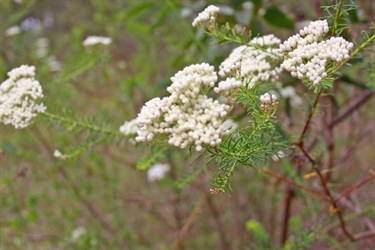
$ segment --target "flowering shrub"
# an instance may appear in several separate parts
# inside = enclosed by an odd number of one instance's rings
[[[45,162],[44,170],[57,175],[50,178],[58,191],[65,185],[89,215],[85,220],[74,219],[71,225],[61,225],[68,237],[57,246],[77,248],[167,248],[173,243],[173,248],[207,248],[206,228],[200,228],[195,235],[201,239],[187,243],[186,237],[201,212],[212,215],[212,222],[203,224],[215,224],[214,231],[221,249],[234,249],[249,246],[253,249],[311,249],[323,246],[338,248],[352,241],[354,247],[366,248],[374,236],[373,211],[365,189],[375,176],[367,161],[357,160],[363,164],[354,171],[345,164],[356,149],[356,143],[349,145],[348,141],[360,141],[373,131],[373,123],[363,124],[360,119],[370,120],[374,118],[369,112],[362,114],[359,110],[374,94],[374,24],[363,18],[362,37],[348,29],[356,14],[359,6],[341,1],[323,8],[329,16],[317,15],[316,20],[296,23],[280,9],[265,1],[248,1],[239,6],[227,4],[203,6],[202,2],[190,5],[171,1],[163,8],[151,2],[106,4],[102,1],[93,1],[94,20],[105,36],[83,36],[92,32],[89,24],[85,29],[78,27],[71,32],[66,54],[54,55],[54,41],[42,33],[54,26],[47,13],[42,19],[30,17],[10,22],[4,31],[7,41],[15,41],[22,36],[30,35],[30,59],[18,60],[5,51],[8,64],[0,73],[9,76],[0,84],[0,123],[4,124],[2,130],[16,138],[12,126],[23,135],[30,134],[38,153],[29,158],[10,157],[21,149],[15,140],[6,138],[1,153],[9,167],[26,166],[33,161]],[[30,198],[18,216],[38,221],[36,201]],[[165,223],[162,230],[155,225],[135,229],[132,225],[147,224],[136,215],[140,208],[149,221],[156,219]],[[336,138],[333,129],[354,113],[358,115],[354,127],[348,124]],[[26,176],[26,170],[21,169],[14,178],[8,177],[0,192],[8,192],[17,178]],[[11,228],[4,233],[14,240],[5,243],[5,247],[30,247],[18,242]],[[112,194],[115,201],[87,198],[94,194],[101,196],[101,186],[105,197]],[[134,213],[129,216],[115,212],[121,204]],[[4,215],[13,215],[13,203],[3,199],[0,206],[12,206]],[[148,235],[168,231],[172,237],[161,235],[163,242]],[[162,29],[169,23],[173,26],[176,34]],[[91,229],[90,219],[97,221],[100,229]],[[22,6],[24,1],[15,1],[5,6]],[[345,100],[352,98],[353,91],[359,98],[346,104]],[[139,42],[131,42],[131,35],[140,36]],[[229,197],[238,210],[232,213]],[[348,223],[354,217],[361,226]],[[116,8],[110,19],[106,12]],[[18,228],[21,222],[8,222]],[[151,37],[158,37],[155,43],[150,43]],[[356,131],[364,126],[364,135]],[[362,196],[351,197],[358,190]],[[122,11],[123,4],[130,10]],[[144,23],[137,23],[142,16]],[[119,32],[123,27],[128,33]],[[167,22],[170,18],[177,22]]]

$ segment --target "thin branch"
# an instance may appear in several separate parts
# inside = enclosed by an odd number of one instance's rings
[[[269,171],[265,169],[254,166],[252,167],[259,171],[260,171],[265,174],[272,177],[276,178],[284,182],[292,185],[302,189],[308,192],[317,196],[318,196],[324,200],[328,201],[330,200],[329,197],[318,191],[312,188],[306,186],[302,184],[296,182],[282,175]]]
[[[68,118],[53,114],[48,112],[44,112],[43,115],[52,120],[54,120],[58,122],[61,122],[66,123],[74,127],[75,126],[77,126],[85,128],[89,130],[106,134],[117,135],[119,135],[124,136],[118,131],[100,127],[84,122],[80,121],[76,121]]]
[[[332,36],[335,36],[336,34],[338,24],[342,9],[343,5],[343,4],[345,0],[340,0],[338,7],[338,11],[337,9],[334,20],[332,32]]]
[[[181,244],[183,240],[192,226],[195,221],[197,220],[200,213],[202,209],[204,203],[208,195],[208,192],[205,192],[205,193],[201,195],[196,205],[190,214],[186,222],[179,233],[176,240],[175,241],[172,248],[173,250],[177,250]]]
[[[312,118],[316,108],[319,100],[322,93],[322,89],[316,96],[311,110],[308,117],[304,127],[299,138],[299,143],[303,143],[304,137],[310,124]]]
[[[349,116],[349,115],[360,107],[368,101],[369,101],[374,94],[374,92],[370,91],[366,91],[365,93],[351,104],[349,104],[347,108],[333,119],[329,126],[331,128],[335,126]]]
[[[289,183],[287,186],[286,196],[284,202],[284,212],[282,225],[281,244],[282,245],[284,245],[287,239],[288,235],[288,228],[289,220],[291,215],[291,211],[292,201],[295,195],[295,189]]]
[[[327,159],[324,165],[324,169],[328,172],[325,175],[325,179],[327,183],[329,183],[331,179],[331,170],[334,166],[334,153],[335,149],[334,136],[334,132],[333,127],[329,126],[330,123],[333,117],[332,105],[328,105],[324,107],[323,108],[323,113],[324,113],[322,118],[323,130],[324,139],[327,150]],[[324,98],[325,103],[326,101],[330,102],[328,98]]]
[[[360,181],[344,191],[335,199],[335,202],[337,202],[344,197],[345,197],[362,186],[371,181],[375,179],[375,174],[370,174],[372,175]]]
[[[374,237],[375,237],[375,232],[371,231],[367,231],[365,232],[359,233],[353,236],[353,238],[355,242],[358,241],[369,238]],[[350,241],[346,241],[342,243],[341,243],[337,246],[330,248],[329,250],[343,249],[343,247],[344,247],[351,243]]]
[[[313,166],[314,169],[318,175],[326,194],[330,199],[333,210],[338,215],[341,227],[345,235],[352,241],[354,241],[354,237],[349,233],[346,227],[345,222],[343,215],[329,189],[327,183],[324,178],[320,170],[315,166]]]

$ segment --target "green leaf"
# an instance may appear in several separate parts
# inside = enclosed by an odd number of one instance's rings
[[[293,29],[294,27],[294,20],[289,16],[282,12],[279,8],[275,7],[269,7],[263,17],[269,24],[274,26],[277,27],[289,29]]]
[[[138,5],[137,5],[131,9],[126,13],[126,17],[129,18],[140,15],[144,12],[149,10],[150,9],[154,6],[154,3],[152,2],[142,2]]]
[[[148,155],[144,157],[137,163],[136,168],[139,170],[144,170],[142,171],[149,169],[163,154],[168,148],[169,147],[160,147],[162,148],[158,148],[151,156]]]
[[[204,165],[206,166],[201,166],[197,168],[192,172],[188,174],[188,175],[183,178],[178,180],[177,184],[177,188],[180,190],[183,190],[185,187],[187,185],[196,179],[196,177],[208,167],[208,165]]]

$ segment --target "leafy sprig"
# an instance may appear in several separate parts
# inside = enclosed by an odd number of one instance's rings
[[[233,133],[223,140],[222,144],[213,149],[208,148],[209,158],[215,159],[219,167],[216,177],[212,182],[213,186],[224,191],[231,191],[230,178],[233,174],[236,168],[241,165],[250,166],[254,166],[261,162],[265,162],[270,156],[275,155],[280,151],[287,148],[287,138],[283,137],[277,130],[274,114],[276,110],[270,110],[270,113],[265,113],[259,104],[257,86],[251,89],[243,88],[236,102],[245,106],[248,114],[251,118],[249,125]]]

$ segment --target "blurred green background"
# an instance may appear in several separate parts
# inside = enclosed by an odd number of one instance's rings
[[[216,170],[213,163],[200,172],[186,185],[179,185],[187,175],[205,166],[205,157],[170,148],[159,161],[168,163],[173,167],[166,178],[157,182],[149,183],[145,172],[137,170],[136,166],[140,159],[150,154],[150,148],[133,144],[126,138],[101,138],[101,143],[94,143],[97,135],[78,128],[49,123],[45,118],[41,118],[32,126],[21,131],[1,124],[0,249],[172,249],[279,249],[284,195],[286,185],[247,168],[238,169],[232,179],[234,193],[207,197],[211,177]],[[170,83],[169,78],[184,67],[196,63],[207,62],[217,67],[236,45],[230,44],[220,45],[202,32],[191,27],[192,19],[210,3],[222,8],[218,23],[237,23],[252,30],[254,35],[272,33],[284,40],[310,21],[327,15],[319,7],[333,1],[230,0],[224,1],[143,0],[22,0],[0,0],[0,81],[6,80],[8,71],[23,64],[36,65],[36,77],[42,85],[45,96],[44,102],[49,111],[116,130],[126,121],[134,119],[145,102],[154,97],[167,95],[165,89]],[[321,215],[324,204],[320,199],[298,190],[290,225],[289,249],[318,249],[336,245],[343,238],[335,216]],[[372,135],[360,142],[360,154],[354,150],[353,156],[340,162],[342,168],[336,175],[334,187],[340,188],[341,183],[354,183],[367,175],[374,162],[374,113],[362,111],[341,127],[343,137],[337,150],[349,150],[357,141],[361,128]],[[287,104],[282,103],[278,116],[289,132],[300,131],[299,125],[312,95],[303,87],[296,86],[297,92],[305,99],[304,106],[291,111]],[[359,0],[357,10],[351,12],[351,28],[343,35],[351,39],[359,39],[361,29],[366,28],[374,14],[373,3]],[[357,231],[365,227],[357,218],[362,214],[374,219],[373,192],[374,185],[369,184],[359,191],[356,198],[362,201],[360,214],[348,209],[346,215],[352,222],[348,228]],[[347,100],[351,95],[367,87],[366,74],[357,74],[369,70],[367,64],[358,63],[351,71],[345,71],[348,81],[338,93],[339,100]],[[302,177],[294,173],[292,163],[284,161],[269,162],[268,167],[274,171],[302,181]],[[91,34],[113,38],[111,45],[85,49],[81,42]],[[63,152],[75,152],[77,156],[66,160],[56,159],[52,153],[57,149]],[[354,248],[347,244],[347,249],[369,249],[370,239],[359,242]],[[296,80],[286,77],[283,85],[296,85]],[[348,176],[345,172],[358,165],[358,171]],[[315,154],[324,154],[324,146],[317,148]],[[189,225],[187,234],[180,234],[184,226]],[[314,184],[313,178],[306,183]]]

